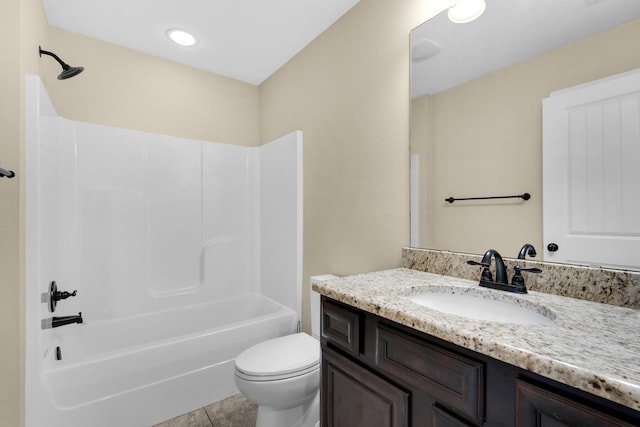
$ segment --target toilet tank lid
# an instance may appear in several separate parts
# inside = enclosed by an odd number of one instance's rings
[[[244,374],[258,376],[268,376],[298,372],[319,364],[320,356],[320,343],[310,336],[304,333],[299,333],[269,340],[255,345],[244,351],[237,357],[235,362],[236,368]]]

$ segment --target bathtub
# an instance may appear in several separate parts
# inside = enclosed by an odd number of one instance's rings
[[[222,399],[237,392],[233,379],[233,359],[244,349],[263,340],[294,332],[301,312],[302,272],[302,132],[294,132],[257,148],[210,141],[199,141],[59,118],[38,76],[25,76],[25,283],[25,427],[146,427]],[[77,290],[77,297],[61,301],[56,313],[49,312],[47,294],[52,280],[64,291]],[[72,315],[83,311],[85,323],[42,330],[42,321],[54,316]],[[61,349],[61,360],[57,360],[56,347]]]
[[[64,326],[64,338],[46,351],[55,351],[55,346],[60,345],[62,360],[44,356],[50,361],[42,364],[40,380],[42,394],[36,407],[27,407],[27,426],[74,427],[150,426],[238,393],[233,380],[234,359],[241,351],[263,340],[292,333],[296,327],[296,312],[259,294],[247,294],[227,300],[206,303],[115,320],[90,322],[80,325]]]

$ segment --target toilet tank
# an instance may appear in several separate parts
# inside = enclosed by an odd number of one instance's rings
[[[320,338],[320,310],[321,312],[320,293],[313,291],[310,287],[310,299],[311,321],[311,332],[313,337],[319,340]],[[331,274],[327,274],[325,275],[311,276],[311,281],[320,281],[333,279],[339,277]]]

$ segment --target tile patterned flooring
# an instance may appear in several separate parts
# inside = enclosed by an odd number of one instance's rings
[[[182,415],[159,424],[153,427],[255,427],[256,423],[257,406],[249,402],[241,395],[234,395],[234,396],[199,409],[195,411]]]

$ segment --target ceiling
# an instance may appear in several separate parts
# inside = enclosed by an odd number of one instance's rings
[[[48,21],[50,25],[177,62],[257,85],[261,83],[355,5],[360,0],[43,0]],[[175,44],[166,37],[166,32],[174,27],[187,30],[197,37],[198,43],[191,47],[182,47]]]
[[[486,0],[486,12],[477,20],[464,24],[455,24],[448,20],[446,11],[436,16],[412,31],[411,36],[413,54],[427,54],[440,50],[429,58],[412,62],[412,98],[428,93],[434,94],[550,50],[640,17],[640,0]]]

